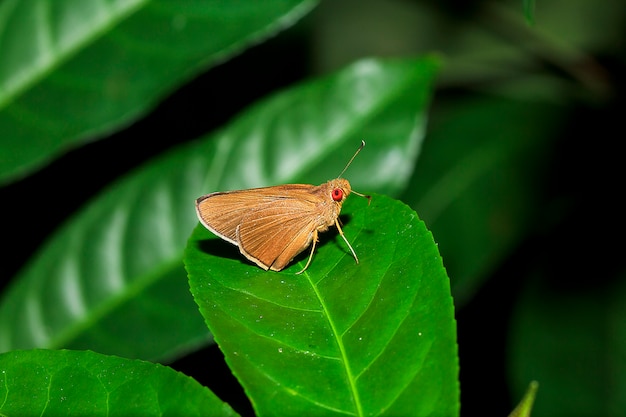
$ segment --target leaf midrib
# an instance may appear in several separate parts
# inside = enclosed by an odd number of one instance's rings
[[[360,398],[356,384],[356,379],[352,370],[350,364],[343,340],[338,331],[338,329],[333,319],[328,313],[329,309],[327,307],[324,299],[319,291],[318,287],[313,282],[310,275],[305,270],[304,274],[309,282],[322,308],[323,315],[325,316],[335,338],[340,354],[340,359],[343,364],[346,375],[350,385],[349,386],[356,409],[355,416],[364,416]]]

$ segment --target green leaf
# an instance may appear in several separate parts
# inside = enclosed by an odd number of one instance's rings
[[[190,378],[169,368],[157,364],[102,355],[87,351],[55,351],[33,350],[0,354],[0,416],[49,416],[72,415],[97,416],[128,416],[132,415],[151,416],[237,416],[235,412],[209,390]]]
[[[601,275],[583,287],[570,288],[551,285],[551,277],[555,271],[549,270],[548,275],[538,274],[524,289],[518,301],[510,328],[509,355],[511,382],[514,392],[522,392],[529,380],[537,380],[542,386],[539,398],[533,409],[533,416],[584,416],[597,415],[616,416],[623,415],[626,408],[626,362],[624,354],[626,345],[626,274],[622,274],[609,284]]]
[[[382,195],[373,195],[371,206],[363,199],[351,196],[344,205],[344,233],[361,260],[358,265],[340,237],[334,232],[325,233],[311,264],[302,275],[295,275],[306,263],[306,255],[296,258],[297,262],[279,273],[265,271],[246,261],[234,246],[217,238],[199,225],[192,234],[185,255],[191,290],[210,329],[224,354],[229,365],[246,390],[258,415],[410,415],[415,416],[458,415],[458,395],[455,323],[448,279],[432,236],[410,207]]]
[[[364,60],[334,75],[298,86],[259,103],[216,134],[167,154],[129,175],[100,195],[58,231],[16,278],[0,303],[0,351],[34,347],[87,349],[134,358],[155,359],[168,358],[207,342],[207,331],[189,293],[182,255],[189,233],[197,223],[194,207],[194,199],[207,192],[301,181],[316,184],[337,176],[362,139],[368,139],[367,145],[345,175],[356,190],[396,192],[405,186],[420,147],[431,89],[437,65],[432,59],[408,59],[399,61]]]
[[[516,407],[509,415],[509,417],[530,417],[532,409],[535,399],[538,388],[538,384],[536,381],[532,381],[529,385],[527,390],[524,396],[520,402]]]
[[[563,118],[564,108],[547,102],[514,100],[493,96],[478,96],[450,101],[435,112],[424,147],[407,192],[402,199],[416,209],[431,230],[439,246],[452,282],[452,290],[458,307],[465,303],[499,264],[533,228],[533,221],[542,201],[543,180],[552,143]]]
[[[0,133],[0,183],[25,173],[44,163],[69,147],[125,124],[147,111],[161,99],[196,74],[291,24],[311,9],[316,2],[311,0],[286,0],[225,2],[216,0],[199,2],[190,0],[174,2],[162,0],[97,1],[93,0],[78,2],[67,0],[44,1],[26,0],[4,0],[0,5]]]

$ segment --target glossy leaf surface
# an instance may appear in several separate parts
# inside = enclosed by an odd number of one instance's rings
[[[0,3],[0,128],[0,183],[23,174],[70,147],[126,123],[150,109],[164,96],[202,70],[291,24],[313,7],[316,2],[309,0],[275,0],[260,2],[189,1],[139,0],[115,1],[91,0],[78,2],[71,0],[7,0]]]
[[[235,412],[210,391],[191,378],[161,365],[140,361],[102,355],[87,351],[55,351],[34,350],[10,352],[0,355],[0,414],[4,416],[48,416],[71,415],[96,416],[237,416]]]
[[[325,233],[310,266],[302,275],[295,275],[306,263],[306,254],[302,254],[293,265],[278,273],[265,271],[246,261],[234,246],[215,237],[201,226],[196,228],[189,242],[185,257],[192,293],[229,364],[249,395],[258,415],[400,415],[429,416],[458,414],[458,396],[455,324],[448,279],[432,236],[414,212],[404,204],[381,195],[374,195],[370,207],[364,199],[352,196],[344,203],[343,231],[361,260],[358,265],[335,230]]]

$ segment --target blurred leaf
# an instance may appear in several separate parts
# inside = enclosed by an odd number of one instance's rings
[[[532,409],[535,399],[538,388],[538,384],[536,381],[532,381],[529,385],[527,390],[523,398],[516,408],[509,414],[509,417],[530,417]]]
[[[608,0],[602,3],[602,7],[586,0],[553,0],[551,1],[542,1],[536,4],[540,9],[540,15],[536,16],[538,20],[534,27],[539,35],[552,44],[552,53],[563,54],[563,53],[590,54],[601,51],[606,51],[607,46],[621,49],[623,37],[623,17],[626,12],[626,3],[621,0]],[[588,65],[591,63],[578,61],[578,65]],[[590,57],[577,56],[585,61]]]
[[[537,60],[516,43],[511,42],[496,31],[486,30],[480,14],[469,13],[464,15],[465,19],[459,19],[460,9],[441,2],[403,1],[377,1],[343,0],[322,2],[313,14],[315,23],[314,40],[317,47],[312,50],[315,65],[325,70],[334,69],[363,56],[407,56],[435,51],[445,56],[445,64],[438,79],[438,85],[475,86],[478,81],[481,88],[485,88],[485,80],[506,80],[508,85],[519,83],[520,68],[530,68]],[[520,0],[510,7],[511,12],[528,31],[520,12]],[[488,2],[482,10],[492,9],[494,2]],[[475,9],[470,6],[467,10]]]
[[[572,417],[596,415],[601,416],[623,416],[626,409],[626,357],[626,284],[626,277],[623,273],[615,282],[609,285],[598,285],[598,279],[591,285],[575,289],[549,286],[549,278],[539,274],[524,290],[517,305],[510,329],[509,356],[511,381],[514,392],[521,392],[529,379],[541,382],[541,395],[534,407],[533,416]]]
[[[472,98],[448,102],[445,107],[435,109],[429,133],[410,185],[402,200],[415,208],[431,230],[439,246],[452,282],[452,290],[458,307],[470,298],[488,275],[533,228],[533,222],[543,196],[542,175],[547,169],[547,162],[557,127],[561,124],[563,108],[544,102],[514,101],[496,97],[476,96]]]
[[[529,24],[533,25],[535,20],[534,18],[535,8],[535,0],[523,0],[523,5],[524,15],[526,19]]]
[[[146,112],[161,99],[196,74],[289,25],[311,9],[316,2],[311,0],[286,0],[225,2],[216,0],[200,2],[188,0],[174,2],[162,0],[144,1],[133,0],[112,2],[59,0],[53,1],[19,0],[4,0],[0,5],[0,133],[0,183],[26,173],[69,147],[120,126]]]
[[[43,415],[126,416],[136,415],[149,416],[237,416],[235,412],[209,390],[190,378],[169,368],[156,364],[101,355],[93,352],[32,350],[0,354],[0,399],[0,414],[4,416],[26,416]]]
[[[458,416],[458,372],[454,314],[448,279],[432,236],[410,207],[381,195],[374,195],[370,206],[362,199],[350,197],[344,205],[344,233],[361,260],[358,265],[335,232],[326,233],[308,269],[301,275],[294,275],[305,265],[307,254],[280,273],[267,272],[244,260],[235,247],[215,237],[200,225],[194,230],[185,255],[192,293],[231,368],[246,390],[258,415],[371,415]]]
[[[129,175],[102,194],[61,228],[17,277],[0,304],[0,351],[33,347],[91,349],[101,352],[148,359],[169,358],[208,340],[207,331],[189,293],[181,256],[189,234],[197,221],[194,209],[194,198],[212,191],[302,181],[318,183],[337,176],[362,139],[368,139],[367,145],[345,175],[357,190],[394,193],[405,186],[419,149],[436,66],[432,59],[408,59],[401,61],[364,60],[334,75],[301,85],[270,98],[250,109],[218,134],[169,153]]]

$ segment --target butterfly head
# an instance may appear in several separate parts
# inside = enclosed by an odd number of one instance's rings
[[[341,178],[336,178],[338,179],[331,180],[329,189],[330,191],[330,196],[333,201],[340,204],[346,199],[351,192],[351,187],[349,182],[345,179]]]

